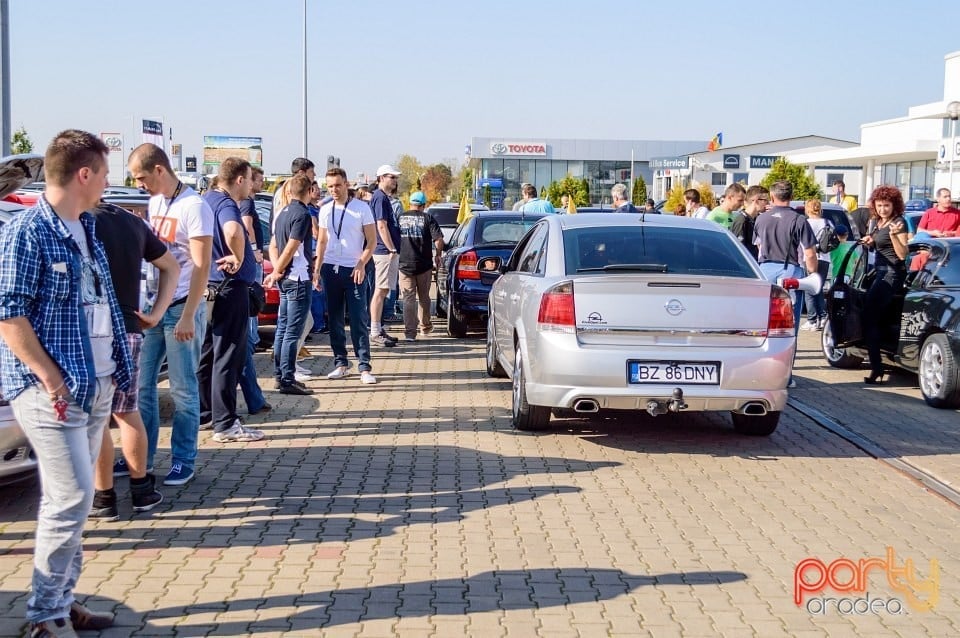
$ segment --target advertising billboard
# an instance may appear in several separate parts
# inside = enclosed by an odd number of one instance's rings
[[[245,159],[255,166],[262,166],[262,137],[222,136],[203,136],[203,174],[215,173],[225,158],[233,156]]]

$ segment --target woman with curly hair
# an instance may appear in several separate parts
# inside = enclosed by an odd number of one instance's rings
[[[863,313],[864,332],[871,368],[871,375],[864,378],[864,382],[870,384],[881,384],[884,373],[880,350],[885,316],[895,294],[903,288],[906,275],[907,240],[907,227],[903,218],[904,202],[900,190],[893,186],[883,185],[874,189],[869,199],[871,218],[868,233],[862,241],[875,255],[876,275],[865,297]]]

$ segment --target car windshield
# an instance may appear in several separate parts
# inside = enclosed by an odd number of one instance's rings
[[[536,217],[526,219],[503,220],[493,219],[487,219],[481,222],[477,234],[478,239],[476,243],[480,244],[491,243],[505,243],[516,244],[531,226],[538,221]]]
[[[687,228],[638,225],[566,229],[564,236],[566,273],[570,275],[594,272],[656,272],[678,274],[726,276],[756,279],[757,273],[729,235],[710,231]]]

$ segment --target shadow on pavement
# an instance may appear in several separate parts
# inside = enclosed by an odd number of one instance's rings
[[[239,449],[203,450],[196,480],[180,488],[160,487],[166,500],[149,514],[131,515],[126,479],[117,481],[121,518],[119,523],[88,523],[84,533],[85,550],[146,549],[285,545],[291,543],[345,542],[388,536],[409,525],[459,521],[472,511],[531,501],[545,496],[580,492],[580,487],[556,484],[488,488],[516,477],[543,474],[567,475],[618,466],[617,462],[544,457],[507,456],[455,446],[401,445]],[[0,495],[0,521],[34,519],[39,496],[37,484],[22,487],[20,493]],[[32,526],[29,531],[0,533],[0,541],[32,540]],[[0,556],[32,553],[32,541],[29,546],[0,549]],[[175,521],[178,525],[158,525],[156,519]]]
[[[644,576],[630,574],[616,569],[561,568],[553,569],[511,570],[484,572],[468,578],[455,578],[315,592],[306,594],[232,600],[195,605],[162,608],[145,613],[133,611],[122,602],[96,596],[85,599],[85,604],[96,610],[112,609],[117,613],[113,633],[127,629],[127,636],[141,632],[152,635],[165,631],[179,635],[235,635],[284,631],[301,632],[376,620],[414,618],[436,615],[468,614],[502,610],[531,610],[609,600],[643,587],[719,585],[744,581],[749,577],[742,572],[730,571],[679,572]],[[273,610],[288,609],[280,618],[262,620],[222,620],[233,613]],[[0,591],[0,605],[22,609],[25,604],[24,592]],[[181,618],[186,621],[166,623],[161,620]]]

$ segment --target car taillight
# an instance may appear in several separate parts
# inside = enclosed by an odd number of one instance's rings
[[[573,287],[573,282],[563,282],[546,291],[542,296],[538,314],[538,329],[543,330],[573,333],[575,330],[575,313]]]
[[[767,337],[795,337],[795,331],[794,314],[790,294],[779,286],[771,286]]]
[[[477,253],[471,250],[462,254],[458,259],[455,277],[462,280],[467,279],[480,280],[480,273],[477,267],[478,259]]]

